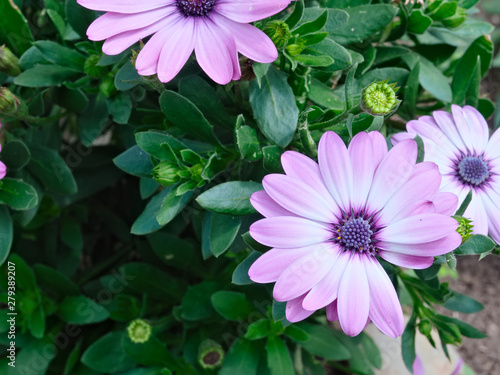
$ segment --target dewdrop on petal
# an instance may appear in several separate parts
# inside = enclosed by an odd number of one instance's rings
[[[148,341],[151,336],[152,330],[151,325],[143,319],[137,319],[128,324],[127,330],[128,336],[132,342],[137,343],[144,343]]]
[[[396,106],[400,102],[397,98],[396,93],[399,88],[395,88],[395,83],[387,84],[388,80],[380,82],[375,82],[366,87],[363,91],[362,96],[362,108],[367,112],[376,115],[383,115],[388,114],[394,110]]]

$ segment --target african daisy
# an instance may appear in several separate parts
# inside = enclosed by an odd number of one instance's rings
[[[440,188],[440,192],[452,192],[458,196],[460,205],[472,188],[472,199],[463,216],[472,220],[474,227],[472,231],[476,234],[490,235],[500,245],[500,131],[495,131],[490,140],[488,127],[484,118],[475,108],[468,106],[462,108],[456,105],[452,105],[452,113],[441,111],[435,111],[432,116],[423,116],[407,123],[407,133],[399,133],[392,138],[392,143],[397,143],[406,138],[413,137],[417,134],[422,138],[425,148],[425,160],[432,161],[437,164],[443,176]]]
[[[79,4],[90,9],[107,12],[91,24],[87,32],[89,39],[96,41],[105,40],[102,51],[109,55],[115,55],[120,53],[142,39],[153,35],[139,53],[136,63],[138,74],[146,76],[156,74],[163,83],[173,79],[184,65],[194,50],[198,63],[210,78],[220,84],[227,84],[231,79],[238,80],[241,75],[238,52],[257,62],[269,63],[275,60],[278,55],[275,45],[263,32],[248,23],[263,19],[280,12],[288,6],[291,0],[149,0],[145,1],[129,0],[78,0]]]
[[[276,282],[272,295],[278,301],[286,301],[286,318],[293,323],[302,320],[325,306],[327,317],[330,321],[339,320],[344,332],[352,336],[359,334],[371,320],[384,333],[393,337],[401,335],[404,327],[403,315],[396,291],[389,277],[380,263],[379,258],[400,266],[417,269],[428,268],[433,262],[433,257],[452,251],[461,243],[461,237],[456,231],[458,224],[450,215],[457,207],[457,197],[450,193],[437,194],[442,179],[436,164],[429,162],[416,164],[417,146],[414,140],[404,140],[388,152],[385,138],[378,132],[358,133],[347,148],[337,134],[328,131],[321,137],[318,153],[319,165],[308,157],[293,151],[286,151],[281,158],[286,175],[268,174],[263,181],[264,190],[251,195],[251,203],[265,218],[253,223],[249,232],[256,241],[273,248],[256,260],[249,270],[249,276],[254,282],[265,283]]]

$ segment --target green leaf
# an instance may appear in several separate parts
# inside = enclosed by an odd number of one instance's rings
[[[77,193],[77,185],[71,171],[57,151],[38,144],[29,142],[28,146],[31,152],[31,159],[28,165],[28,169],[43,183],[47,190],[48,190],[58,193],[71,195]]]
[[[266,146],[262,148],[263,154],[263,168],[272,173],[276,172],[277,173],[283,173],[283,169],[281,163],[281,156],[284,151],[277,146]]]
[[[361,340],[361,344],[366,356],[372,365],[377,369],[381,369],[382,365],[382,359],[380,351],[377,345],[369,335],[363,333]]]
[[[30,159],[31,155],[29,150],[23,142],[18,140],[7,142],[2,148],[1,154],[2,158],[2,162],[6,165],[8,170],[19,170],[26,166]]]
[[[464,79],[464,77],[470,77],[472,76],[478,60],[478,56],[480,57],[481,65],[481,78],[485,75],[490,66],[493,54],[493,45],[490,37],[481,36],[472,43],[460,59],[454,70],[453,78],[451,87],[453,92],[453,103],[461,105],[465,100],[469,83],[469,79]]]
[[[203,320],[204,319],[209,318],[214,315],[214,310],[212,306],[211,297],[217,290],[217,283],[210,281],[206,281],[188,288],[187,291],[182,300],[181,307],[181,317],[186,320],[193,321]]]
[[[328,11],[325,9],[315,20],[307,22],[302,23],[296,28],[292,30],[292,35],[297,35],[301,36],[317,32],[321,30],[326,24],[328,17]]]
[[[4,206],[0,206],[0,265],[2,265],[5,261],[9,255],[12,244],[13,238],[13,225],[11,217],[8,209]]]
[[[211,295],[212,306],[224,318],[228,320],[241,321],[247,318],[249,314],[255,310],[254,308],[248,300],[245,294],[231,291],[219,291]]]
[[[349,70],[346,77],[345,88],[346,109],[349,110],[354,106],[354,78],[358,64],[356,62]]]
[[[83,72],[83,69],[85,61],[85,57],[81,54],[73,49],[63,46],[55,42],[46,40],[44,41],[37,41],[32,44],[41,52],[41,53],[45,59],[53,64],[72,69],[78,72]]]
[[[251,266],[262,254],[257,251],[252,251],[252,253],[239,264],[234,271],[232,277],[232,283],[238,285],[247,285],[254,283],[250,279],[248,275],[248,271]]]
[[[114,81],[116,89],[120,91],[126,91],[131,89],[139,84],[144,83],[143,79],[137,72],[137,71],[130,61],[122,66],[116,75]]]
[[[23,72],[14,79],[14,83],[17,85],[27,87],[36,87],[61,86],[64,82],[76,79],[81,73],[77,72],[73,69],[68,68],[55,65],[36,65],[33,67]]]
[[[95,11],[85,8],[79,5],[76,0],[66,0],[65,5],[66,3],[65,11],[66,17],[69,24],[80,36],[85,37],[88,27],[95,19],[97,15]]]
[[[332,328],[314,324],[302,323],[297,326],[305,331],[309,337],[306,341],[295,341],[299,344],[308,352],[326,359],[336,361],[348,359],[350,354],[346,347],[340,342],[336,336],[335,332]]]
[[[172,156],[171,150],[175,153],[180,153],[180,151],[187,148],[185,145],[178,140],[167,133],[155,130],[151,130],[143,132],[139,132],[135,134],[135,138],[138,145],[149,154],[154,156],[162,160],[168,160],[173,162],[177,162],[177,158]],[[169,148],[165,147],[167,144]]]
[[[91,344],[83,354],[81,360],[84,365],[100,373],[114,373],[128,370],[134,367],[136,363],[125,351],[122,345],[122,341],[124,336],[124,331],[115,331],[107,334]]]
[[[235,130],[236,138],[236,144],[243,159],[254,161],[258,160],[262,158],[262,152],[260,143],[257,134],[256,130],[247,125],[243,125]]]
[[[116,321],[124,322],[128,322],[139,317],[141,313],[141,305],[137,298],[124,294],[116,294],[113,299],[106,307],[109,312],[109,318]]]
[[[192,269],[196,272],[197,271],[196,266],[202,267],[198,262],[197,256],[198,250],[190,241],[184,240],[172,234],[164,232],[158,232],[147,236],[147,239],[156,255],[167,265],[181,270]]]
[[[65,217],[61,224],[61,241],[69,247],[76,250],[79,254],[82,250],[84,245],[84,242],[80,224],[73,219],[69,217]]]
[[[131,229],[131,233],[137,235],[142,235],[151,233],[156,231],[163,227],[163,225],[160,225],[156,218],[162,207],[162,203],[167,195],[172,189],[164,189],[156,195],[149,201],[144,210],[141,214],[136,220],[133,224]]]
[[[68,296],[78,296],[80,293],[78,287],[65,276],[59,272],[52,268],[41,264],[36,264],[33,268],[36,278],[38,284],[42,289],[46,293],[52,298],[57,300],[61,300]]]
[[[245,335],[244,338],[250,340],[258,340],[266,337],[270,332],[270,327],[269,320],[265,319],[260,319],[249,326]]]
[[[257,375],[257,369],[259,361],[259,344],[254,342],[237,338],[234,342],[227,354],[218,375],[234,375],[238,374],[251,375]]]
[[[293,10],[290,14],[286,19],[285,21],[289,27],[291,29],[292,29],[299,23],[303,16],[304,12],[304,2],[305,1],[301,0],[300,1],[296,1]]]
[[[161,341],[154,337],[150,338],[146,343],[133,343],[127,336],[123,335],[122,344],[124,350],[130,358],[132,358],[139,364],[147,366],[165,366],[173,370],[177,368],[178,366],[175,360]]]
[[[161,226],[165,225],[175,218],[183,209],[187,205],[191,199],[194,191],[189,191],[180,196],[175,193],[177,193],[176,189],[172,189],[166,196],[161,204],[161,208],[156,216],[157,221]]]
[[[34,39],[33,38],[28,22],[14,2],[10,0],[0,0],[0,13],[2,16],[2,22],[0,22],[0,44],[6,44],[15,54],[19,56],[29,49]]]
[[[279,302],[275,300],[273,300],[272,305],[272,316],[274,321],[276,322],[286,320],[286,302]]]
[[[132,101],[131,96],[129,92],[118,92],[112,99],[106,98],[105,103],[106,103],[107,111],[103,112],[102,116],[106,118],[108,114],[112,116],[114,122],[120,124],[127,124],[130,118],[132,111]]]
[[[124,171],[132,175],[139,177],[151,177],[151,173],[153,166],[150,156],[145,152],[137,145],[135,145],[113,159],[114,164],[119,168]]]
[[[61,319],[68,323],[81,325],[98,323],[104,321],[109,317],[109,313],[103,306],[84,296],[78,296],[74,297],[68,297],[63,300],[58,307],[57,314]]]
[[[298,110],[293,92],[288,84],[286,75],[275,68],[272,65],[262,79],[262,85],[261,89],[255,81],[250,82],[250,102],[253,110],[254,116],[261,131],[269,140],[282,147],[287,146],[291,141],[297,127],[298,117]]]
[[[219,184],[198,196],[196,202],[206,209],[218,213],[230,215],[247,215],[257,212],[252,206],[249,199],[252,193],[263,189],[260,183],[249,181],[231,181],[225,183]]]
[[[415,118],[415,110],[417,102],[419,89],[420,62],[416,62],[409,74],[407,82],[404,91],[404,100],[403,102],[406,109],[410,118]]]
[[[227,215],[217,214],[213,214],[212,216],[209,235],[210,237],[210,250],[215,257],[218,257],[224,253],[231,245],[234,241],[241,225],[241,218]]]
[[[120,271],[125,279],[129,282],[127,285],[140,293],[148,294],[161,300],[169,299],[173,298],[180,301],[184,293],[183,289],[178,281],[174,277],[155,267],[146,263],[132,262],[133,263],[128,263],[120,267]]]
[[[415,360],[416,356],[415,349],[415,331],[416,327],[415,325],[417,316],[414,311],[411,317],[406,326],[402,336],[402,343],[401,341],[402,349],[402,354],[403,360],[407,369],[413,374],[413,364]]]
[[[344,70],[351,66],[353,61],[352,57],[348,50],[339,44],[331,38],[327,38],[320,42],[307,48],[302,52],[312,55],[323,56],[328,57],[333,59],[332,63],[328,65],[317,65],[325,67],[321,70],[331,71]]]
[[[344,45],[361,42],[377,33],[379,31],[383,29],[392,21],[398,10],[397,8],[391,5],[383,4],[376,4],[374,5],[363,5],[345,9],[349,15],[349,19],[347,23],[330,33],[330,37],[339,43]]]
[[[97,95],[90,98],[89,104],[85,111],[79,117],[79,125],[80,137],[84,145],[88,147],[93,143],[93,141],[99,137],[108,120],[108,109],[106,105],[105,97],[102,95]]]
[[[38,202],[38,195],[36,190],[30,185],[20,180],[5,178],[1,180],[0,187],[0,204],[5,204],[15,210],[28,210],[37,206]]]
[[[469,79],[469,85],[466,92],[465,104],[477,108],[479,99],[481,82],[481,58],[482,57],[478,56],[476,65]]]
[[[430,27],[432,23],[432,19],[428,16],[423,13],[422,9],[414,9],[411,13],[408,23],[408,32],[416,34],[422,34]]]
[[[181,129],[186,133],[197,139],[210,143],[216,146],[220,146],[220,142],[215,136],[213,132],[213,128],[198,108],[189,100],[175,92],[167,90],[162,93],[160,97],[160,104],[161,110],[169,122]]]
[[[448,299],[444,304],[445,307],[450,310],[469,314],[478,312],[484,309],[483,304],[470,297],[463,294],[457,292],[453,292],[453,296]]]
[[[488,336],[479,330],[472,326],[460,320],[453,318],[441,315],[438,315],[438,318],[444,322],[453,324],[457,326],[463,336],[475,339],[479,339],[488,337]]]
[[[457,255],[474,255],[484,253],[489,251],[493,249],[496,245],[494,241],[490,238],[486,236],[482,235],[473,235],[464,243],[457,248],[454,252]]]
[[[269,366],[271,375],[293,375],[294,373],[293,365],[291,357],[289,352],[285,344],[282,339],[277,336],[273,335],[268,337],[266,345],[267,359],[268,366]]]
[[[291,325],[285,328],[285,334],[288,338],[289,337],[298,342],[303,341],[307,341],[309,338],[309,336],[306,331],[305,331],[296,325]]]
[[[413,139],[416,141],[418,149],[417,159],[417,163],[420,163],[424,161],[425,155],[425,150],[423,141],[421,137],[417,134]]]
[[[342,111],[344,108],[344,104],[342,98],[335,94],[333,90],[329,86],[314,78],[311,81],[309,96],[309,99],[317,104],[322,106],[328,108],[338,111]]]

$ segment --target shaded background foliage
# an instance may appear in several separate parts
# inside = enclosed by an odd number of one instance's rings
[[[328,326],[321,316],[291,326],[285,319],[283,304],[272,301],[271,286],[251,284],[246,272],[264,248],[248,235],[248,226],[259,217],[247,200],[268,172],[282,172],[279,156],[288,148],[316,157],[316,142],[325,130],[334,130],[347,141],[360,131],[380,130],[387,136],[403,129],[406,121],[456,103],[474,105],[496,128],[500,118],[494,104],[495,96],[481,94],[481,80],[492,66],[500,66],[499,54],[494,59],[491,25],[478,14],[475,0],[427,2],[424,7],[373,0],[331,0],[299,2],[272,19],[285,21],[291,31],[290,39],[282,43],[278,60],[273,65],[241,61],[246,79],[221,87],[211,83],[192,58],[173,82],[163,85],[154,77],[139,77],[132,64],[130,50],[114,57],[101,54],[101,44],[87,41],[84,32],[97,13],[78,6],[75,0],[19,1],[0,0],[0,38],[19,58],[20,74],[0,74],[0,83],[11,90],[20,101],[12,111],[3,110],[1,159],[9,169],[0,191],[0,258],[6,275],[8,261],[16,263],[17,368],[7,368],[8,357],[0,358],[0,365],[12,374],[92,374],[97,373],[150,374],[188,373],[255,374],[323,374],[325,365],[350,373],[370,374],[383,363],[375,342],[366,334],[351,338]],[[452,291],[437,277],[443,263],[455,267],[457,255],[495,252],[493,242],[485,237],[474,236],[475,243],[438,260],[430,269],[408,274],[387,264],[387,271],[399,289],[401,299],[413,312],[403,338],[403,355],[408,368],[414,362],[413,336],[437,328],[442,345],[460,343],[463,337],[481,338],[484,334],[468,324],[433,311],[433,303],[467,314],[482,310],[482,305],[466,296]],[[386,117],[363,112],[358,108],[362,89],[374,81],[387,80],[398,85],[401,105]],[[203,369],[197,356],[207,338],[219,343],[227,353],[220,370]],[[133,344],[125,328],[135,318],[143,318],[152,325],[152,336],[145,344]],[[9,348],[7,319],[0,320],[2,348]],[[1,277],[2,301],[7,302],[7,277]],[[490,13],[500,12],[495,0],[483,5]],[[263,29],[271,20],[256,23]]]

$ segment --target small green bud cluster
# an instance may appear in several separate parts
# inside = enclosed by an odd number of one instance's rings
[[[472,221],[466,218],[459,216],[454,216],[454,218],[458,221],[459,225],[458,229],[457,227],[457,231],[462,237],[462,244],[466,241],[471,237],[473,233],[473,229],[474,225],[473,226]]]
[[[388,114],[394,110],[396,106],[400,102],[397,98],[396,93],[399,88],[394,87],[396,83],[388,84],[388,80],[380,82],[375,82],[366,87],[363,91],[362,96],[362,108],[367,112],[377,115],[384,115]]]
[[[23,116],[27,114],[27,108],[24,102],[20,101],[8,88],[4,87],[0,87],[0,114],[12,116]]]
[[[4,73],[10,76],[16,76],[21,73],[21,69],[19,63],[19,59],[4,45],[0,47],[0,72]]]
[[[283,48],[287,43],[291,36],[290,30],[288,26],[284,21],[275,20],[266,24],[263,31],[267,34],[272,41],[273,41],[277,48]]]
[[[137,319],[131,322],[130,322],[127,328],[127,332],[128,336],[132,342],[137,343],[144,343],[148,341],[151,336],[152,331],[152,327],[149,323],[142,319]]]

